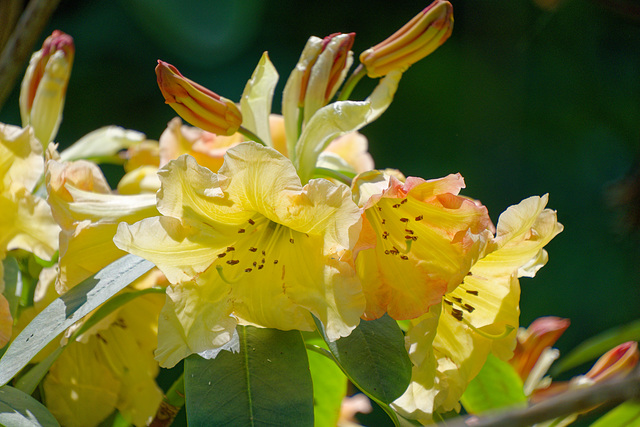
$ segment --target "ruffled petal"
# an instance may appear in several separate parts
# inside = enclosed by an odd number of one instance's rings
[[[22,128],[15,126],[0,123],[0,193],[11,191],[20,187],[25,187],[29,193],[32,191],[43,172],[44,168],[44,161],[42,156],[43,150],[41,145],[35,137],[31,127]]]
[[[392,177],[387,178],[370,174],[372,179],[359,181],[358,197],[363,205],[367,206],[366,215],[377,240],[375,247],[358,252],[356,263],[367,299],[367,317],[375,319],[387,311],[392,318],[407,319],[415,318],[427,312],[430,306],[440,302],[442,296],[460,283],[486,245],[490,222],[486,208],[456,194],[465,185],[459,175],[452,175],[438,180],[426,181],[416,178],[409,178],[404,184]],[[385,181],[389,186],[381,193],[375,192]],[[364,193],[369,195],[369,201],[361,200]],[[361,239],[370,239],[365,235]]]
[[[200,284],[192,281],[168,287],[166,301],[160,315],[158,329],[158,347],[155,353],[155,357],[162,367],[171,367],[187,356],[221,346],[231,339],[237,322],[231,315],[230,286],[220,278],[215,271],[211,273],[205,273],[199,280]]]

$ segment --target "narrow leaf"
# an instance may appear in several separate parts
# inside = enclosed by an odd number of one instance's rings
[[[19,304],[21,297],[22,290],[20,285],[21,283],[21,274],[17,260],[14,257],[10,256],[2,260],[4,272],[4,281],[5,287],[4,294],[8,301],[11,315],[14,319],[17,317]]]
[[[527,399],[523,391],[523,385],[522,381],[511,365],[490,354],[480,372],[471,382],[462,396],[461,401],[466,411],[473,414],[481,413],[488,410],[506,407],[513,407],[526,404]]]
[[[640,401],[628,401],[621,404],[600,418],[591,425],[591,427],[640,427]]]
[[[34,427],[38,426],[47,427],[59,426],[59,424],[45,406],[30,396],[14,388],[5,385],[0,388],[0,425],[18,427]]]
[[[55,300],[32,320],[11,344],[5,354],[0,360],[0,384],[5,384],[17,373],[47,344],[58,335],[153,267],[153,263],[133,255],[127,255],[112,263],[96,274],[82,282],[65,294]]]
[[[404,346],[404,336],[395,320],[386,315],[378,319],[370,321],[361,321],[358,327],[348,336],[330,343],[323,335],[332,354],[352,381],[366,394],[386,404],[391,403],[405,391],[411,379],[411,362]],[[316,321],[319,330],[322,331],[322,324]]]
[[[606,352],[618,345],[628,341],[640,341],[640,319],[625,325],[610,329],[586,340],[575,348],[566,356],[560,359],[551,369],[550,374],[553,378],[559,374],[584,363],[597,358]]]
[[[221,351],[215,359],[204,359],[196,354],[185,359],[185,388],[187,417],[190,425],[279,426],[313,426],[313,390],[304,342],[299,331],[283,331],[245,326],[238,326],[237,330],[240,343],[240,351],[236,353]]]

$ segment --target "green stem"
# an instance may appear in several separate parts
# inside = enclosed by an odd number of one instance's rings
[[[182,373],[179,378],[175,381],[167,392],[160,405],[153,420],[150,425],[150,427],[163,427],[170,426],[178,413],[185,403],[184,380],[184,373]]]
[[[352,179],[346,175],[337,171],[331,169],[320,167],[316,167],[314,170],[314,177],[321,177],[332,178],[337,180],[351,187]]]
[[[344,85],[338,97],[338,101],[343,101],[348,99],[352,92],[355,87],[362,78],[366,74],[366,70],[362,64],[359,64],[358,66],[347,80]]]
[[[247,140],[250,140],[258,143],[264,146],[267,146],[267,144],[259,138],[256,134],[241,126],[240,126],[238,130],[238,132],[244,136]]]

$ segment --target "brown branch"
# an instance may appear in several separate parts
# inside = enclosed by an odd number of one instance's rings
[[[445,427],[525,427],[548,420],[568,416],[575,413],[585,412],[603,404],[618,404],[628,400],[640,399],[640,366],[631,374],[621,379],[613,380],[599,384],[595,384],[589,387],[566,392],[558,396],[530,406],[526,408],[477,416],[467,416],[448,420],[444,423],[437,425]]]
[[[0,56],[0,110],[11,92],[24,64],[30,56],[35,44],[60,0],[31,0],[19,19],[13,32],[7,42]]]

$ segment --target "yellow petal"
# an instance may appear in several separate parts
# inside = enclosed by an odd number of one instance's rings
[[[72,344],[62,353],[50,370],[44,382],[45,401],[48,408],[62,425],[73,427],[95,426],[107,417],[115,409],[117,401],[121,383],[107,367],[99,362],[94,355],[95,348],[89,345],[77,344]]]
[[[10,312],[9,304],[7,300],[4,296],[0,294],[0,348],[5,346],[9,341],[11,337],[13,324],[13,319]],[[0,273],[3,273],[2,263],[0,263]]]
[[[0,248],[8,250],[20,248],[31,252],[41,258],[49,260],[58,248],[58,237],[59,228],[53,219],[50,207],[44,200],[32,195],[24,187],[10,195],[11,199],[6,199],[0,195],[0,234]]]
[[[0,193],[6,192],[10,191],[12,187],[25,187],[29,193],[31,192],[43,172],[44,166],[44,162],[42,156],[42,147],[35,137],[33,131],[30,127],[22,128],[10,125],[0,124]]]
[[[372,176],[373,181],[371,185],[361,182],[360,195],[369,194],[369,201],[365,202],[367,218],[376,236],[376,247],[358,252],[356,263],[367,299],[367,317],[375,318],[386,312],[395,319],[411,319],[426,313],[430,306],[440,302],[444,293],[455,288],[462,280],[483,248],[487,237],[486,232],[490,222],[485,208],[457,195],[464,184],[460,175],[452,175],[438,180],[426,181],[416,178],[410,178],[404,184],[391,177],[388,181]],[[389,182],[389,187],[380,194],[373,193],[383,182]]]
[[[76,228],[71,231],[63,231],[60,235],[60,248],[59,273],[56,283],[56,289],[61,295],[87,278],[96,273],[109,264],[127,253],[114,246],[113,239],[118,224],[108,223],[95,224],[87,220],[76,224]]]
[[[115,239],[116,246],[153,261],[175,286],[164,312],[167,328],[173,330],[170,344],[162,343],[158,358],[165,364],[173,364],[192,352],[221,345],[210,331],[228,331],[229,313],[245,322],[271,328],[309,330],[314,328],[311,313],[322,319],[331,339],[347,335],[358,323],[364,307],[364,299],[349,260],[349,253],[360,231],[361,212],[352,201],[349,188],[323,180],[313,180],[303,188],[290,161],[275,150],[249,141],[227,151],[223,168],[216,174],[200,166],[188,155],[171,162],[161,172],[162,188],[159,194],[159,210],[167,216],[147,219],[132,225],[121,224]],[[218,325],[212,319],[206,330],[195,332],[193,337],[183,332],[191,328],[187,322],[200,322],[210,308]],[[196,317],[180,317],[187,312]]]
[[[202,284],[191,282],[186,282],[167,288],[166,302],[159,316],[158,347],[155,353],[156,360],[164,367],[171,367],[190,354],[199,353],[212,348],[219,347],[230,340],[236,325],[236,320],[230,316],[232,307],[229,298],[230,287],[214,271]]]

